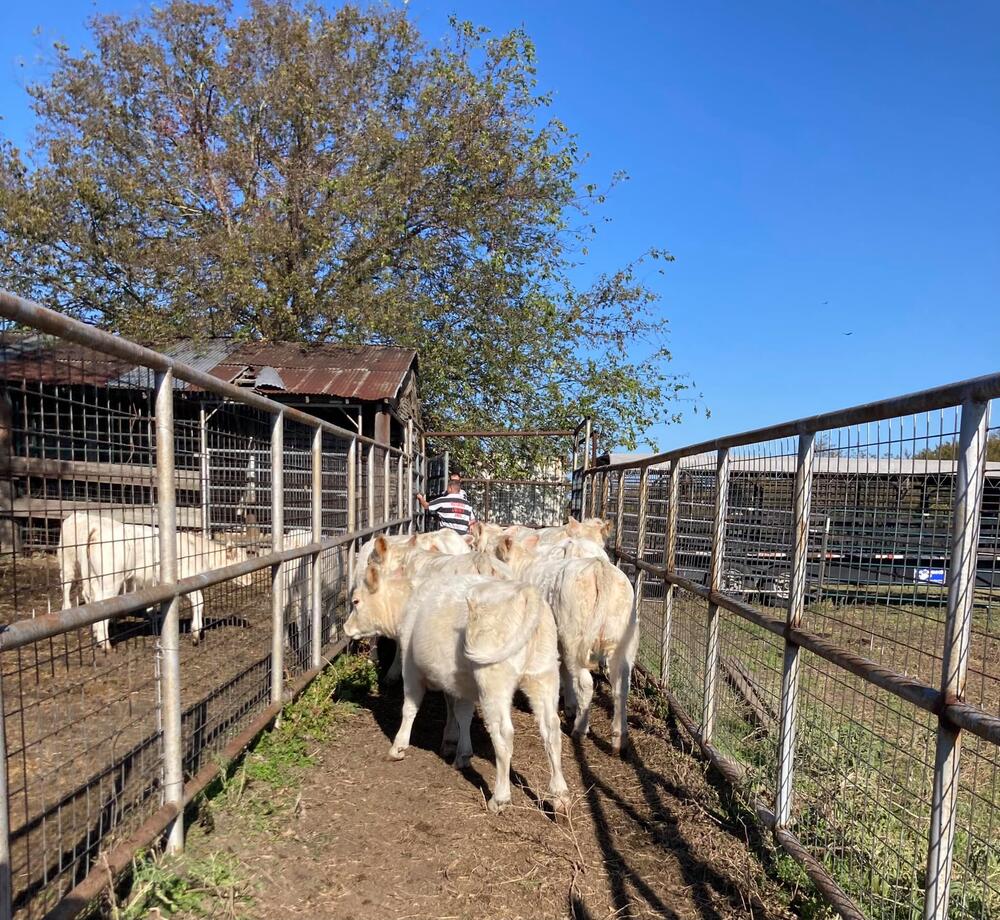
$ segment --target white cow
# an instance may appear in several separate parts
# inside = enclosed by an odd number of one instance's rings
[[[312,595],[312,556],[308,555],[286,562],[284,571],[286,637],[290,646],[298,651],[304,644],[304,638],[310,635],[311,629]],[[343,556],[341,547],[336,547],[321,556],[320,572],[321,580],[321,598],[328,614],[336,605],[343,577]],[[303,547],[313,542],[311,529],[291,528],[285,531],[285,549]]]
[[[421,534],[379,535],[390,544],[408,544],[416,537],[416,546],[426,550],[433,548],[446,555],[460,555],[470,552],[470,543],[453,530],[443,529]],[[361,583],[378,536],[363,543],[357,553],[351,590],[355,590]]]
[[[361,587],[352,595],[352,610],[344,629],[351,638],[384,633],[385,628],[398,628],[403,655],[404,700],[401,725],[388,756],[402,760],[410,741],[412,725],[426,689],[439,689],[451,698],[454,716],[446,729],[445,744],[457,738],[456,767],[468,766],[472,753],[470,726],[474,707],[477,702],[494,746],[497,775],[489,809],[495,813],[510,804],[510,764],[513,746],[512,699],[517,688],[525,692],[536,718],[550,764],[549,796],[559,808],[565,808],[568,792],[561,768],[561,737],[558,721],[559,684],[557,638],[552,612],[537,590],[519,581],[506,581],[474,574],[415,584],[405,576],[383,577],[376,566],[368,567]]]
[[[82,602],[89,603],[115,596],[125,590],[136,590],[159,584],[159,533],[157,529],[141,525],[126,524],[108,516],[77,512],[68,516],[61,525],[58,554],[63,591],[64,608],[71,606],[72,587],[79,580]],[[247,560],[247,553],[241,548],[216,541],[196,533],[177,531],[178,579]],[[195,645],[201,640],[204,627],[204,599],[201,591],[191,591],[188,596],[192,606],[192,640]],[[110,648],[108,620],[103,620],[93,625],[95,642],[104,650]],[[252,584],[252,573],[236,577],[235,583],[245,585]]]
[[[614,705],[611,748],[618,754],[627,746],[627,703],[631,674],[639,643],[638,611],[633,588],[627,576],[595,551],[592,541],[564,541],[549,548],[539,547],[536,537],[521,542],[507,536],[497,547],[498,555],[511,566],[516,576],[537,586],[550,605],[556,620],[562,662],[563,684],[567,713],[575,711],[574,735],[581,737],[589,732],[589,716],[593,693],[593,680],[590,673],[591,659],[607,658]]]
[[[423,550],[417,545],[413,537],[405,543],[391,542],[382,537],[374,539],[369,559],[370,563],[378,566],[382,573],[396,573],[405,575],[415,583],[429,578],[444,579],[456,575],[479,574],[502,578],[513,578],[513,573],[508,565],[492,554],[475,551],[457,555],[442,554],[435,545],[429,550]],[[394,659],[386,673],[386,680],[393,682],[398,681],[402,675],[401,647],[397,644]],[[399,638],[393,634],[391,638]]]

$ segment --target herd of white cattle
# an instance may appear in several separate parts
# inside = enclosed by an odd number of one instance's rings
[[[401,669],[404,693],[401,724],[388,754],[393,760],[405,757],[414,720],[427,688],[444,692],[449,713],[441,750],[461,769],[469,764],[472,753],[470,726],[477,703],[496,752],[496,782],[488,807],[495,812],[510,804],[510,766],[513,742],[512,701],[518,688],[526,695],[535,716],[551,767],[548,797],[558,812],[568,804],[568,791],[561,767],[561,734],[558,713],[560,685],[575,737],[587,735],[593,691],[591,668],[605,661],[613,695],[612,749],[618,754],[627,744],[627,696],[639,639],[638,608],[629,578],[610,562],[603,545],[609,526],[599,519],[571,520],[567,525],[542,529],[477,525],[466,539],[448,530],[413,536],[380,536],[361,547],[351,591],[351,609],[344,628],[349,637],[387,636],[397,640],[400,650],[392,669]]]
[[[85,512],[76,512],[63,519],[57,552],[63,596],[63,609],[71,607],[75,588],[80,603],[90,603],[159,584],[159,533],[155,527],[123,523],[109,516]],[[245,547],[188,531],[177,531],[177,577],[182,579],[247,560],[248,553]],[[286,622],[299,638],[308,634],[311,608],[310,585],[311,557],[305,556],[285,563]],[[321,566],[323,595],[330,606],[335,605],[340,576],[340,556],[335,554],[335,558]],[[192,607],[191,634],[194,645],[201,640],[205,626],[203,593],[197,589],[187,595]],[[285,530],[285,548],[303,547],[312,542],[312,531],[304,528],[290,528]],[[93,625],[94,642],[103,650],[110,649],[109,620],[102,620]],[[251,585],[254,577],[252,572],[232,579],[238,585]]]
[[[402,759],[408,746],[413,722],[427,688],[444,691],[449,712],[441,750],[461,769],[469,764],[472,753],[470,726],[477,703],[496,752],[496,783],[489,807],[494,812],[509,804],[513,726],[510,712],[515,691],[522,690],[532,707],[550,763],[549,797],[558,810],[566,805],[568,792],[561,768],[561,735],[558,711],[560,688],[575,737],[587,735],[593,691],[592,667],[605,663],[613,695],[612,751],[619,754],[627,743],[627,696],[639,639],[638,608],[629,578],[612,564],[603,546],[610,525],[597,518],[539,530],[477,523],[465,538],[448,529],[419,535],[382,535],[359,547],[344,632],[353,639],[378,635],[396,639],[399,649],[388,678],[404,680],[402,722],[390,750],[390,758]],[[81,603],[91,603],[159,583],[159,536],[156,528],[124,523],[107,516],[77,511],[62,522],[58,552],[64,609],[71,606],[74,587]],[[247,549],[195,533],[178,531],[178,575],[180,579],[247,560]],[[310,556],[286,564],[286,621],[307,635],[310,609]],[[202,591],[190,592],[193,642],[201,640],[205,624]],[[340,575],[339,564],[322,569],[324,596],[335,605]],[[285,547],[305,546],[312,541],[310,530],[292,528],[285,533]],[[94,624],[94,640],[100,648],[110,648],[108,620]],[[251,585],[252,573],[233,579],[238,584]]]

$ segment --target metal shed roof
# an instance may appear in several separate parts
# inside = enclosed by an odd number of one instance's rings
[[[210,339],[202,341],[183,341],[163,349],[163,354],[229,382],[248,371],[260,371],[266,368],[269,381],[276,373],[285,394],[322,395],[364,401],[398,398],[411,370],[416,368],[417,358],[415,350],[391,346],[278,343],[240,343],[230,339]],[[49,383],[75,383],[152,389],[155,374],[146,367],[136,367],[88,348],[40,335],[6,332],[0,339],[0,378]],[[183,380],[174,380],[175,389],[198,390]]]
[[[411,349],[389,346],[353,346],[330,344],[303,345],[291,343],[239,345],[208,372],[224,380],[231,380],[247,367],[269,367],[276,370],[284,384],[285,392],[306,395],[324,395],[367,401],[393,398],[398,395],[410,370],[416,364],[416,352]]]

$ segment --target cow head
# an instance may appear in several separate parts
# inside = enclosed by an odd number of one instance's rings
[[[351,609],[344,626],[345,635],[353,639],[378,635],[393,637],[397,635],[399,617],[411,590],[410,581],[397,573],[386,575],[377,565],[368,565],[362,583],[351,593]]]

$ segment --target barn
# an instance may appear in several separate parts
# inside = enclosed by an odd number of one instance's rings
[[[153,372],[83,346],[33,333],[6,332],[0,345],[0,462],[5,494],[0,496],[0,539],[5,547],[50,548],[57,542],[59,522],[71,511],[112,511],[125,522],[151,523],[155,470],[153,450]],[[417,352],[400,347],[288,343],[246,343],[220,338],[176,343],[163,353],[226,382],[254,391],[392,447],[402,447],[420,424]],[[182,381],[176,381],[178,527],[206,532],[246,525],[268,474],[262,461],[262,430],[247,414],[230,412],[220,398]],[[295,506],[305,504],[305,490],[297,503],[295,494],[289,495],[290,522],[295,523]]]

